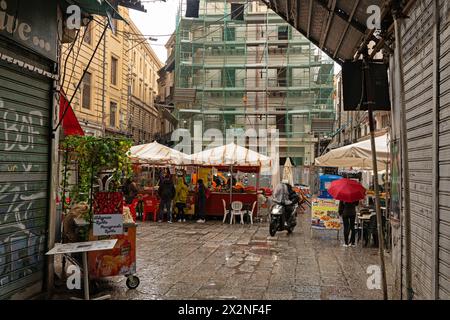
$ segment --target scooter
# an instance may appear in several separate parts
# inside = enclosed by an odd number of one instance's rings
[[[288,234],[292,233],[297,223],[297,214],[298,202],[292,203],[291,201],[287,202],[282,202],[272,201],[275,203],[271,209],[270,214],[270,225],[269,230],[270,236],[274,237],[277,231],[282,231],[287,230]],[[293,206],[292,210],[289,215],[286,210],[286,206]]]

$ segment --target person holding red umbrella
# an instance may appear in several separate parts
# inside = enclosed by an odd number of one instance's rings
[[[356,246],[355,241],[356,236],[355,231],[356,208],[359,204],[359,201],[351,202],[346,202],[341,200],[339,204],[339,213],[343,220],[344,228],[344,240],[345,242],[343,246],[346,247],[352,246]],[[349,235],[350,237],[350,243],[349,240]],[[351,237],[350,235],[351,232]]]
[[[359,204],[359,200],[364,199],[366,190],[359,182],[351,179],[343,178],[345,179],[336,180],[332,182],[330,187],[328,190],[329,194],[335,199],[340,201],[339,206],[339,213],[343,220],[344,228],[344,247],[355,246],[355,230],[356,208]],[[348,240],[350,235],[350,241]]]

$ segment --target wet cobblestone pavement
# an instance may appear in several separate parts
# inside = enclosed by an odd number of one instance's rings
[[[251,225],[234,225],[224,224],[220,221],[212,221],[202,224],[191,222],[173,224],[148,222],[140,223],[137,230],[137,273],[141,282],[137,289],[129,290],[126,286],[124,277],[110,278],[101,282],[101,294],[111,294],[113,299],[271,299],[279,300],[294,299],[382,299],[382,290],[368,290],[366,283],[368,276],[366,272],[368,266],[379,264],[377,249],[356,247],[352,248],[344,248],[336,238],[336,231],[314,231],[312,238],[309,223],[309,214],[299,215],[299,224],[292,235],[282,232],[271,238],[268,233],[268,225],[264,223]],[[388,284],[392,283],[390,261],[387,256]],[[64,294],[54,298],[64,298]]]

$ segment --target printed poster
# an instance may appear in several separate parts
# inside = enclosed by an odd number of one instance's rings
[[[332,199],[324,199],[316,198],[312,200],[311,207],[312,218],[311,219],[312,227],[317,229],[338,230],[341,228],[341,224],[338,210],[339,206],[339,201]]]

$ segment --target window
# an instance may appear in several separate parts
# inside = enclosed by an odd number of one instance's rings
[[[120,128],[121,130],[125,130],[125,115],[123,111],[122,113],[122,109],[119,114],[120,114]]]
[[[111,57],[111,84],[116,85],[117,85],[117,77],[118,63],[118,59],[114,57]]]
[[[289,36],[288,35],[288,26],[279,26],[278,29],[278,40],[288,40]]]
[[[223,77],[222,82],[222,86],[225,87],[235,87],[236,75],[236,70],[233,68],[225,68],[222,73]]]
[[[110,104],[110,127],[116,127],[116,123],[117,107],[117,103],[111,101]]]
[[[92,79],[91,73],[87,72],[86,73],[83,78],[82,83],[82,107],[88,109],[92,108],[91,107],[91,77]]]
[[[233,27],[225,27],[224,30],[223,37],[224,41],[235,41],[235,28]]]
[[[277,78],[278,86],[281,87],[286,87],[287,85],[287,68],[283,68],[278,68],[277,71]]]
[[[86,43],[90,45],[92,44],[92,25],[90,24],[86,27],[85,32],[85,34],[83,40]]]

